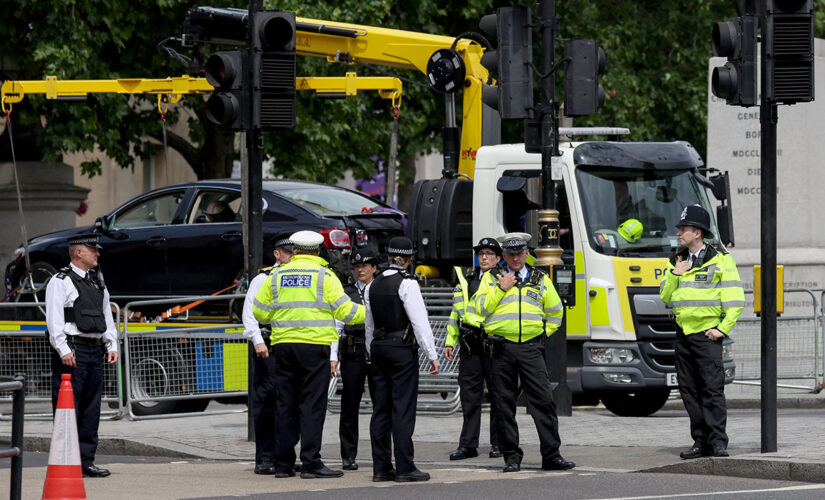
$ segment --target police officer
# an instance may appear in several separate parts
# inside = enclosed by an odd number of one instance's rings
[[[267,277],[273,268],[288,263],[291,258],[294,247],[287,235],[276,236],[273,254],[276,262],[274,267],[265,268],[250,282],[245,298],[242,315],[244,327],[244,335],[253,345],[255,352],[253,363],[253,388],[252,409],[255,432],[256,457],[255,474],[275,475],[276,441],[275,431],[276,422],[275,361],[269,354],[271,344],[269,324],[259,324],[253,314],[254,299]]]
[[[679,391],[689,416],[693,446],[679,455],[685,460],[704,456],[726,457],[728,440],[726,433],[726,403],[724,393],[724,374],[722,362],[722,348],[724,337],[729,335],[744,307],[744,293],[737,268],[733,259],[723,248],[708,244],[703,240],[713,238],[708,212],[699,205],[689,205],[682,211],[677,232],[681,248],[670,260],[667,272],[660,288],[660,295],[664,303],[672,307],[677,322],[676,365]]]
[[[541,271],[525,264],[528,253],[526,240],[515,236],[508,236],[501,245],[506,266],[498,278],[490,271],[485,273],[474,300],[476,313],[484,317],[484,328],[491,346],[493,378],[493,401],[499,418],[498,437],[505,463],[504,472],[519,471],[524,452],[519,447],[518,429],[516,421],[516,395],[519,379],[524,390],[539,436],[543,470],[565,470],[575,467],[574,463],[563,458],[559,453],[560,441],[557,416],[544,356],[544,339],[558,328],[562,321],[563,309],[561,301],[549,277]]]
[[[432,375],[441,370],[425,305],[416,279],[405,271],[411,262],[414,251],[411,241],[405,237],[394,237],[389,241],[387,250],[390,267],[378,275],[365,291],[365,303],[368,312],[365,323],[366,342],[371,361],[374,380],[374,408],[370,426],[374,473],[373,482],[393,481],[400,482],[427,481],[430,475],[417,469],[414,463],[414,451],[412,436],[415,426],[419,371],[417,347],[421,347],[430,361]],[[396,469],[392,465],[390,444],[393,443]]]
[[[322,433],[326,413],[330,375],[337,368],[337,362],[330,361],[330,343],[337,341],[336,318],[348,324],[362,323],[364,319],[364,307],[353,303],[345,293],[337,276],[326,267],[327,262],[319,256],[323,235],[312,231],[300,231],[289,237],[294,246],[294,254],[290,262],[277,268],[266,278],[254,300],[254,316],[258,321],[270,323],[272,352],[275,358],[278,426],[276,431],[277,437],[276,477],[290,477],[296,475],[293,470],[296,458],[294,448],[300,439],[301,478],[326,478],[343,476],[343,471],[331,470],[324,465],[320,455]]]
[[[341,410],[339,424],[340,450],[344,470],[358,470],[356,459],[357,454],[359,413],[365,380],[368,384],[372,395],[373,382],[367,356],[364,325],[343,325],[337,351],[343,388],[341,398]],[[378,269],[378,256],[369,248],[360,248],[352,254],[351,261],[356,279],[355,284],[344,286],[344,291],[355,303],[364,304],[364,290],[373,280]]]
[[[477,448],[479,439],[481,418],[481,409],[485,382],[490,393],[492,384],[490,358],[484,351],[484,333],[481,326],[485,318],[475,314],[471,299],[478,289],[482,275],[486,272],[497,267],[502,255],[499,243],[493,238],[482,238],[473,249],[478,257],[479,267],[462,268],[457,266],[455,270],[459,283],[454,290],[453,299],[453,307],[448,322],[444,353],[445,357],[448,361],[452,361],[457,341],[461,342],[458,377],[463,418],[463,422],[458,448],[450,456],[450,460],[459,460],[478,456]],[[502,457],[498,444],[497,429],[498,425],[496,409],[491,406],[490,417],[490,458]]]
[[[113,364],[118,361],[118,344],[117,335],[109,303],[109,294],[100,272],[96,270],[101,247],[98,234],[88,234],[69,238],[70,265],[60,270],[49,282],[46,289],[46,320],[50,342],[53,348],[51,356],[52,382],[52,406],[56,408],[62,373],[72,374],[72,387],[76,406],[77,426],[82,472],[85,477],[106,477],[111,474],[108,470],[97,467],[94,463],[97,446],[103,384],[104,345],[108,363]]]

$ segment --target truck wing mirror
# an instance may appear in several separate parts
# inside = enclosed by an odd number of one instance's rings
[[[734,247],[735,245],[732,214],[730,205],[722,205],[717,206],[716,213],[717,225],[719,233],[719,240],[726,246]]]
[[[711,191],[716,199],[720,201],[728,200],[730,197],[730,188],[728,171],[713,177],[710,180],[712,184]]]

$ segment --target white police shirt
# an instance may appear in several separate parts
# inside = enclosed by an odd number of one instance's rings
[[[64,308],[72,308],[79,293],[68,275],[62,279],[52,278],[49,282],[46,289],[46,320],[50,343],[62,358],[72,352],[67,342],[67,335],[91,338],[99,338],[97,334],[91,334],[80,332],[75,323],[64,321]],[[103,295],[103,314],[106,326],[103,338],[108,352],[118,352],[118,335],[115,326],[110,306],[110,296],[108,290],[104,288]],[[71,272],[75,273],[82,278],[86,278],[86,272],[70,263]]]
[[[255,297],[268,276],[268,273],[260,273],[251,280],[245,296],[242,313],[242,321],[244,326],[244,330],[243,334],[246,339],[252,342],[254,347],[264,342],[261,332],[259,323],[254,316],[253,311],[254,301]]]
[[[412,325],[417,342],[431,362],[439,358],[435,348],[433,334],[419,285],[415,280],[406,279],[401,282],[398,293],[399,297],[403,303],[405,311]],[[370,353],[374,330],[374,321],[372,317],[369,293],[373,281],[366,288],[364,292],[364,301],[366,309],[365,328],[366,346]],[[401,268],[392,264],[389,268],[381,274],[387,276],[398,273]]]

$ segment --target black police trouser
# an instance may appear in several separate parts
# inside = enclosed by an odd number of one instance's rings
[[[370,428],[374,474],[387,474],[392,468],[390,444],[393,443],[397,473],[402,474],[411,472],[415,470],[412,435],[415,427],[419,372],[418,351],[398,338],[386,338],[379,340],[373,340],[370,351],[374,384],[374,408],[370,424]]]
[[[478,448],[479,441],[484,385],[486,383],[492,402],[492,374],[490,357],[485,354],[482,339],[462,339],[459,357],[459,371],[458,378],[463,418],[463,423],[459,443],[459,447]],[[498,414],[494,406],[490,408],[490,443],[494,446],[498,446]]]
[[[90,345],[75,343],[69,340],[69,346],[73,349],[77,367],[69,367],[63,364],[60,356],[56,350],[51,349],[52,389],[52,400],[53,412],[56,410],[62,374],[67,373],[72,375],[72,389],[74,397],[81,462],[83,468],[93,465],[98,444],[98,431],[100,418],[103,383],[104,349],[102,344]]]
[[[339,422],[340,454],[343,459],[354,459],[357,455],[359,432],[359,413],[365,380],[368,384],[371,398],[374,398],[373,379],[365,356],[366,350],[362,343],[354,353],[346,353],[340,364],[340,373],[343,386],[341,398],[341,410]]]
[[[559,456],[560,439],[558,431],[558,420],[544,357],[544,345],[538,341],[520,344],[504,341],[495,348],[492,360],[493,382],[493,402],[498,414],[498,439],[505,463],[520,463],[523,457],[523,452],[519,445],[519,437],[516,419],[516,399],[519,378],[530,408],[530,413],[536,426],[540,442],[540,450],[543,461]]]
[[[276,343],[272,350],[275,357],[276,375],[276,410],[278,421],[276,432],[277,455],[275,464],[277,472],[292,472],[296,460],[295,445],[301,440],[300,456],[303,471],[312,472],[324,466],[320,455],[323,427],[327,408],[330,373],[330,345],[323,345],[296,343]]]
[[[265,462],[275,462],[276,456],[276,399],[275,358],[273,354],[266,358],[261,358],[253,353],[253,388],[252,409],[255,434],[255,440],[256,450],[255,455],[256,465]],[[264,344],[270,349],[270,336],[264,331]]]
[[[722,347],[723,339],[711,340],[702,332],[686,335],[678,328],[675,348],[677,377],[679,391],[690,419],[691,436],[697,446],[707,449],[720,445],[727,447],[728,437],[725,432],[727,411],[724,393],[724,373],[722,361]]]

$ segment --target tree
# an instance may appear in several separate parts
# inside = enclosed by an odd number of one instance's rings
[[[608,66],[602,81],[609,98],[599,114],[576,123],[630,126],[633,140],[687,139],[702,153],[706,143],[707,60],[711,55],[710,33],[714,22],[736,15],[732,1],[698,0],[688,5],[678,0],[638,0],[630,3],[611,0],[557,0],[562,37],[595,38],[606,51]],[[185,74],[187,67],[156,48],[164,38],[178,35],[191,0],[75,0],[71,2],[36,2],[11,0],[0,3],[0,79],[40,79],[53,74],[62,79],[93,79],[131,77],[155,78]],[[332,182],[350,168],[357,176],[370,177],[377,167],[371,157],[387,158],[392,119],[389,103],[369,92],[341,101],[322,101],[305,92],[299,92],[297,129],[265,134],[265,153],[274,160],[274,173],[288,177]],[[68,152],[101,150],[127,169],[133,167],[136,159],[150,155],[162,132],[155,99],[143,96],[95,95],[82,104],[55,102],[33,95],[15,107],[15,140],[26,140],[26,129],[35,136],[27,153],[53,162]],[[265,2],[265,8],[295,11],[299,16],[441,34],[478,31],[478,19],[500,6],[518,2],[483,0],[448,2],[437,0],[348,0],[339,2],[286,0]],[[228,177],[236,154],[234,134],[216,129],[203,116],[203,96],[189,96],[169,108],[168,122],[186,121],[186,135],[167,134],[169,146],[181,153],[199,178]],[[440,148],[440,130],[443,125],[443,98],[427,89],[405,81],[399,140],[400,155],[407,156]],[[299,57],[298,75],[342,75],[348,69],[317,58]],[[503,138],[505,142],[521,142],[521,123],[506,123]],[[424,85],[425,77],[413,71],[389,71]],[[211,0],[205,4],[246,8],[245,1]],[[102,173],[99,162],[86,162],[82,170],[89,176]],[[825,10],[816,11],[817,35],[825,34]],[[382,74],[375,69],[356,66],[359,75]],[[402,168],[402,181],[409,181],[413,174]]]

